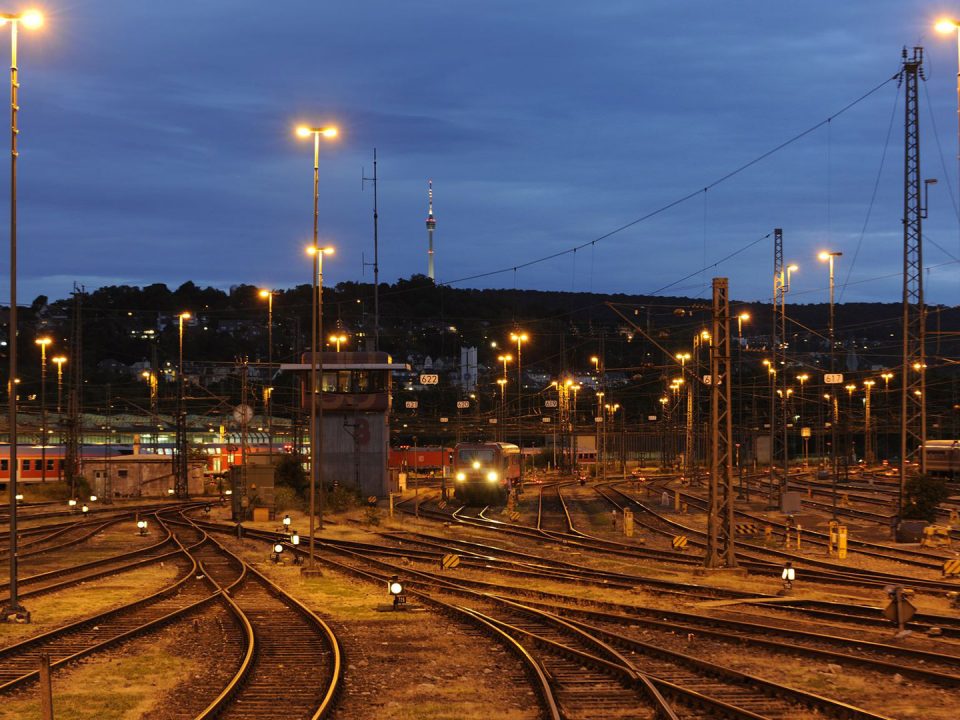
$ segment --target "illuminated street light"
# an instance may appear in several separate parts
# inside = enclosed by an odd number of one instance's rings
[[[46,351],[48,346],[53,343],[51,337],[41,337],[35,339],[35,343],[41,348],[41,392],[40,397],[41,419],[41,437],[40,441],[41,451],[41,482],[46,483],[46,447],[48,442],[47,421],[46,391],[47,363]]]
[[[0,25],[9,24],[11,32],[10,103],[10,202],[9,207],[10,229],[10,258],[9,273],[10,303],[8,313],[9,368],[8,381],[8,410],[9,414],[8,425],[10,476],[9,487],[8,554],[9,562],[8,599],[3,609],[3,618],[29,622],[29,613],[19,600],[18,589],[18,567],[19,561],[16,493],[19,473],[17,419],[17,394],[15,385],[18,374],[16,339],[18,335],[17,300],[17,162],[19,155],[17,144],[19,134],[18,115],[20,107],[17,51],[18,47],[18,31],[20,24],[29,29],[37,28],[43,24],[43,15],[34,9],[19,14],[0,14]]]
[[[348,339],[348,336],[342,333],[338,334],[333,334],[329,336],[329,342],[336,345],[336,352],[340,352],[342,343],[346,343]]]
[[[523,412],[522,403],[523,392],[522,377],[522,344],[528,341],[530,336],[525,332],[519,331],[510,334],[510,340],[516,343],[517,347],[517,369],[518,386],[517,390],[518,398],[517,426],[518,430],[518,444],[520,452],[519,473],[518,485],[522,487],[524,472],[522,421]]]
[[[267,300],[268,306],[268,320],[267,324],[268,334],[267,340],[268,346],[268,365],[271,376],[273,371],[273,299],[275,292],[269,289],[261,289],[258,293],[259,297]],[[272,465],[273,445],[272,418],[272,388],[266,388],[264,394],[264,410],[267,416],[268,456]]]

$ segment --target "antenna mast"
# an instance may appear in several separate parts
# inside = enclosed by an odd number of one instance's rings
[[[433,199],[432,180],[428,180],[428,216],[426,220],[426,226],[428,233],[428,276],[431,280],[435,280],[434,247],[433,240],[436,221],[433,212]]]
[[[374,351],[379,351],[379,335],[380,331],[379,320],[379,276],[378,253],[378,187],[377,164],[377,152],[375,147],[373,150],[373,177],[369,178],[363,177],[362,180],[372,182],[374,195],[373,200],[373,221],[374,255],[373,267],[374,277]]]

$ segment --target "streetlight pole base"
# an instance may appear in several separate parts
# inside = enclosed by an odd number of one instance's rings
[[[2,617],[4,622],[15,624],[28,624],[31,620],[30,612],[20,603],[7,603],[2,610]]]

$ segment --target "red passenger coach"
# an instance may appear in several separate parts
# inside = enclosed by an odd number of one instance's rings
[[[486,443],[460,443],[455,446],[454,457],[455,497],[466,502],[504,503],[509,493],[520,482],[520,451],[517,446],[509,443],[490,442]]]

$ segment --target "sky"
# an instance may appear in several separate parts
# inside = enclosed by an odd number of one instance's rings
[[[927,302],[955,305],[960,287],[960,225],[958,221],[957,38],[933,32],[935,19],[960,12],[957,4],[874,0],[786,3],[753,0],[482,1],[249,2],[245,0],[46,0],[44,28],[20,33],[19,300],[66,297],[75,281],[91,289],[104,285],[194,282],[224,288],[243,283],[282,288],[310,282],[310,263],[303,251],[312,233],[312,144],[294,136],[296,124],[338,125],[341,135],[320,147],[320,240],[338,248],[324,265],[326,285],[372,278],[373,228],[372,156],[378,154],[381,282],[426,272],[427,181],[434,180],[438,280],[454,286],[709,296],[710,277],[729,276],[732,298],[763,300],[772,294],[772,228],[783,227],[786,261],[797,262],[789,302],[824,302],[828,271],[815,257],[823,249],[842,251],[837,267],[838,301],[900,301],[902,261],[903,94],[896,81],[902,46],[924,45],[926,79],[920,94],[923,177],[939,178],[930,195],[924,256]],[[718,184],[719,179],[818,124],[803,137]],[[0,297],[10,298],[5,249],[0,254]]]

